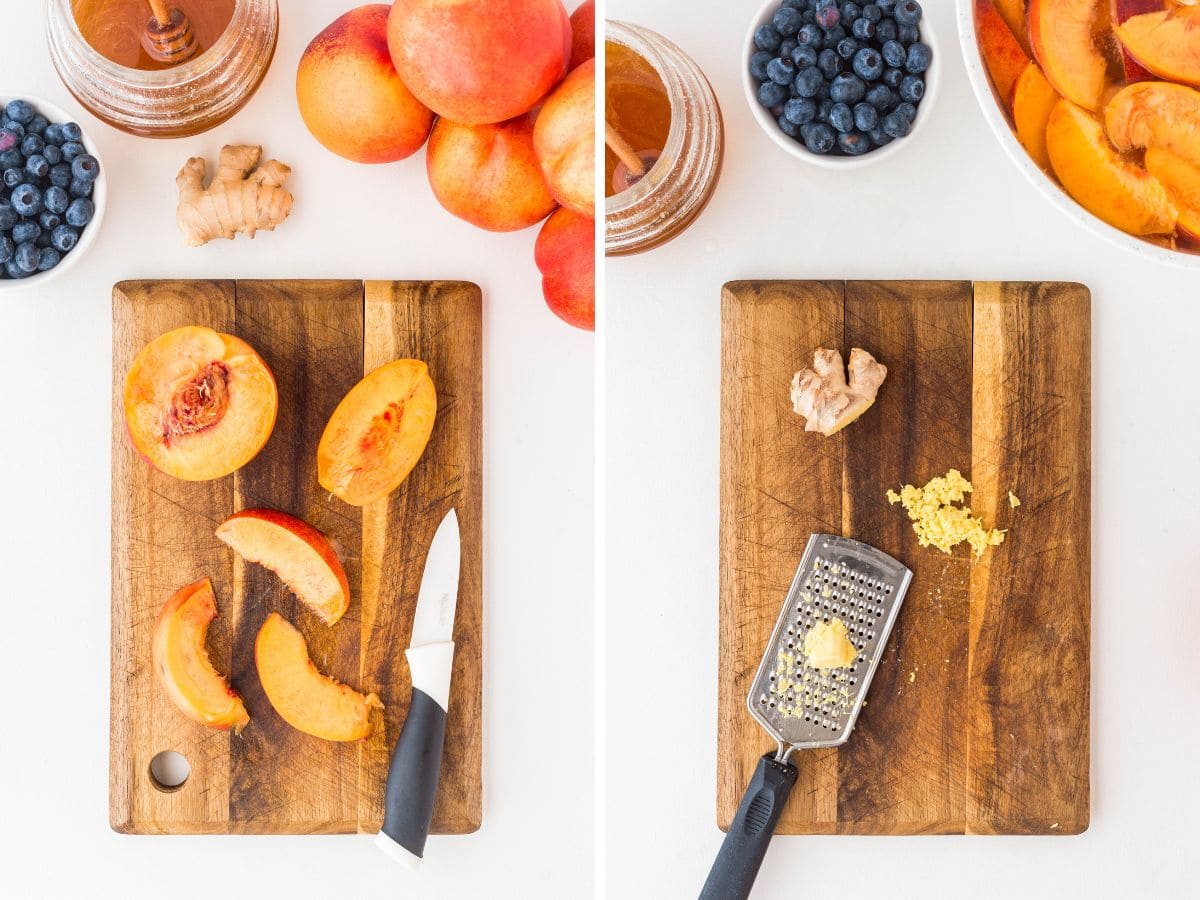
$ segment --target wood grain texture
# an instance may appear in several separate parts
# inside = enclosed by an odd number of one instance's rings
[[[1089,363],[1090,317],[1086,288],[1060,285],[978,285],[962,282],[739,282],[726,285],[723,298],[721,552],[718,823],[727,827],[756,760],[772,743],[745,711],[745,695],[809,533],[822,530],[854,536],[895,556],[915,571],[912,585],[852,738],[839,750],[798,752],[799,785],[781,818],[777,833],[1068,833],[1085,829],[1088,816],[1089,559],[1090,525]],[[846,430],[828,439],[807,434],[789,406],[788,383],[817,346],[870,349],[890,370],[874,408]],[[957,467],[977,485],[972,507],[988,522],[1010,529],[1007,542],[976,563],[964,546],[951,555],[919,546],[905,514],[885,501],[886,489],[924,481]],[[1006,502],[1010,487],[1023,499],[1015,511]],[[784,502],[769,505],[763,491]]]
[[[462,283],[372,283],[365,298],[363,282],[153,282],[125,282],[114,289],[112,714],[110,756],[110,817],[114,830],[133,833],[310,833],[378,830],[387,762],[406,708],[409,679],[404,654],[426,549],[441,516],[452,504],[459,512],[464,552],[448,740],[433,832],[463,833],[477,829],[481,818],[482,548],[481,515],[481,302],[478,287]],[[279,415],[271,439],[255,459],[232,476],[210,482],[184,483],[158,472],[136,457],[126,438],[120,399],[128,366],[145,342],[184,324],[204,324],[246,339],[267,361],[279,386]],[[367,371],[404,354],[427,360],[439,392],[439,413],[429,447],[413,473],[389,499],[360,510],[329,495],[316,483],[315,448],[333,407]],[[263,620],[276,609],[303,631],[317,668],[362,690],[376,690],[388,705],[383,732],[365,743],[331,743],[300,733],[283,722],[263,695],[253,661],[253,641]],[[150,635],[158,609],[175,588],[205,575],[212,578],[220,615],[208,632],[210,656],[242,694],[253,719],[240,737],[213,731],[186,720],[168,701],[150,670]],[[305,519],[329,535],[343,560],[352,594],[350,609],[336,626],[325,626],[265,569],[239,560],[212,532],[230,513],[252,505],[274,507]],[[148,777],[149,759],[166,748],[186,755],[192,771],[181,789],[164,793]]]

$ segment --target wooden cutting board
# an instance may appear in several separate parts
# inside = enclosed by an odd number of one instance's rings
[[[481,822],[482,478],[481,294],[475,285],[456,282],[269,281],[134,281],[116,285],[113,296],[112,587],[110,818],[114,830],[131,833],[321,833],[377,831],[382,821],[384,787],[391,751],[406,714],[411,680],[404,657],[427,547],[444,513],[456,507],[462,531],[462,571],[455,626],[456,650],[443,767],[431,830],[438,834],[476,831]],[[231,476],[208,482],[182,482],[141,461],[126,438],[121,401],[126,372],[136,353],[155,336],[186,324],[200,324],[244,338],[266,361],[278,382],[279,412],[272,438],[253,461]],[[359,509],[329,495],[316,482],[315,450],[328,417],[346,392],[369,370],[404,356],[426,360],[437,390],[439,407],[431,441],[413,473],[390,497]],[[259,625],[276,610],[301,628],[317,668],[360,690],[377,692],[385,705],[385,728],[362,743],[333,743],[288,727],[266,700],[255,671],[253,644]],[[242,694],[252,718],[240,737],[194,724],[171,704],[152,672],[150,642],[157,611],[177,587],[210,576],[219,608],[207,638],[212,662]],[[304,518],[331,537],[345,565],[352,596],[349,612],[333,627],[324,626],[266,569],[244,563],[213,535],[215,527],[237,509],[266,505]],[[191,767],[187,780],[174,791],[163,791],[148,774],[151,758],[164,749],[183,753]]]
[[[810,533],[826,532],[858,538],[894,556],[914,571],[912,584],[852,737],[842,748],[798,752],[793,758],[801,773],[777,832],[880,834],[949,833],[1073,834],[1086,830],[1089,819],[1090,491],[1090,294],[1075,283],[831,282],[730,282],[723,294],[718,822],[727,828],[757,761],[774,743],[745,710],[747,692]],[[790,380],[818,347],[867,349],[890,369],[874,406],[859,420],[829,439],[806,431],[789,403]],[[952,555],[920,546],[902,507],[887,504],[885,492],[906,483],[919,485],[956,467],[975,484],[970,506],[987,524],[1009,529],[1006,541],[976,562],[964,544]],[[1007,501],[1010,489],[1022,502],[1015,510]]]

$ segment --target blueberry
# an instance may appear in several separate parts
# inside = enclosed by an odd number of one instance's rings
[[[830,97],[836,102],[842,102],[851,104],[856,103],[864,98],[866,91],[866,87],[862,80],[853,74],[843,73],[832,80],[830,87]]]
[[[38,188],[31,184],[25,183],[14,188],[11,196],[12,207],[17,213],[23,216],[35,216],[41,212],[44,207],[42,193]]]
[[[857,52],[853,61],[853,72],[866,81],[876,81],[883,74],[884,68],[883,60],[879,52],[872,48],[866,47]]]
[[[37,270],[42,272],[50,270],[60,262],[62,257],[58,251],[52,248],[48,247],[40,250],[40,258]]]
[[[62,132],[65,140],[71,142],[80,142],[82,139],[82,129],[76,122],[69,122],[62,125]]]
[[[0,236],[0,264],[5,263],[11,260],[15,251],[15,245],[9,236]]]
[[[28,219],[24,219],[15,224],[12,229],[11,234],[13,241],[18,244],[27,242],[32,243],[37,239],[41,232],[41,226],[35,221]]]
[[[799,98],[789,100],[784,106],[784,117],[797,126],[808,124],[816,118],[817,112],[817,104],[811,99]]]
[[[800,12],[790,7],[784,7],[776,11],[772,19],[772,25],[779,34],[786,37],[795,35],[803,24]]]
[[[52,166],[63,161],[63,155],[60,147],[53,145],[46,145],[42,151],[44,157]]]
[[[0,151],[0,168],[23,168],[25,160],[19,150],[15,148],[5,151]]]
[[[919,103],[924,94],[925,86],[923,79],[919,76],[913,75],[907,75],[902,80],[898,90],[899,95],[902,100],[914,103]]]
[[[900,102],[891,112],[904,116],[911,123],[914,121],[917,113],[917,108],[911,102]]]
[[[834,28],[824,30],[824,41],[826,46],[835,48],[837,44],[848,36],[846,29],[841,26],[837,26]]]
[[[67,190],[61,186],[53,185],[45,190],[43,197],[43,202],[47,210],[58,215],[65,213],[70,203],[71,198]]]
[[[883,13],[880,7],[877,3],[871,3],[864,6],[862,10],[862,18],[876,25],[883,19]]]
[[[21,279],[29,277],[32,273],[26,271],[19,266],[14,258],[7,261],[4,265],[5,271],[8,277],[14,279]]]
[[[749,70],[751,74],[756,80],[760,82],[768,80],[767,71],[767,65],[773,58],[771,53],[767,51],[758,50],[751,56]]]
[[[40,250],[31,242],[17,243],[13,259],[19,268],[28,273],[36,272],[40,257]]]
[[[48,209],[39,214],[38,223],[41,227],[42,233],[48,235],[50,231],[62,224],[61,215]]]
[[[785,86],[791,83],[796,74],[795,64],[789,59],[777,58],[771,60],[767,68],[768,78],[772,81]],[[86,156],[76,157],[73,163],[73,174],[78,178],[82,177],[77,168],[82,160],[95,158]],[[95,178],[94,173],[88,178]]]
[[[885,71],[880,79],[886,86],[893,89],[897,89],[904,78],[905,74],[903,70],[898,68],[889,67]]]
[[[7,118],[23,124],[27,124],[31,123],[37,114],[35,108],[27,101],[18,99],[9,102],[4,109],[4,113]]]
[[[0,204],[0,232],[8,232],[19,220],[19,216],[11,206],[6,204]]]
[[[918,24],[922,17],[922,8],[920,3],[915,0],[901,0],[895,7],[894,17],[898,25],[905,26],[914,26]]]
[[[25,167],[25,172],[31,177],[35,179],[43,179],[48,176],[50,169],[50,164],[42,154],[36,154],[28,157]]]
[[[894,9],[898,1],[899,0],[875,0],[875,4],[879,7],[884,15],[890,15],[894,14]]]
[[[772,27],[768,25],[762,25],[755,33],[754,38],[754,42],[757,47],[762,50],[773,51],[777,50],[782,40],[781,34]],[[64,135],[70,140],[78,141],[78,138],[72,138],[66,134],[66,126],[64,126]]]
[[[49,127],[49,122],[47,118],[40,114],[36,114],[27,127],[27,133],[30,132],[40,135],[44,135],[45,130]]]
[[[844,2],[841,6],[841,18],[843,23],[851,23],[857,20],[861,16],[862,11],[859,5],[854,2]]]
[[[786,116],[779,116],[777,119],[777,124],[780,130],[788,136],[794,139],[798,137],[800,126],[787,119]]]
[[[839,24],[841,17],[840,11],[835,0],[818,0],[815,12],[815,20],[817,24],[826,29],[831,29],[835,27]]]
[[[793,83],[793,88],[797,96],[803,98],[812,98],[818,94],[825,82],[821,71],[815,68],[808,68],[800,71],[796,76]]]
[[[824,45],[824,34],[820,27],[814,23],[810,23],[803,26],[797,34],[796,38],[799,46],[809,46],[816,50],[820,50]]]
[[[899,30],[894,20],[886,18],[877,24],[876,35],[876,40],[882,44],[890,40],[895,40],[898,38]]]
[[[872,148],[870,140],[867,135],[859,131],[851,131],[847,133],[843,133],[838,136],[838,146],[846,155],[857,156],[869,152]]]
[[[26,133],[24,125],[14,120],[6,119],[2,124],[3,129],[15,133],[19,138],[23,139]]]
[[[835,130],[841,133],[845,133],[853,130],[854,126],[854,120],[853,113],[850,106],[843,102],[836,102],[830,111],[829,122]]]
[[[811,0],[783,0],[782,5],[784,7],[790,7],[802,12],[807,9],[811,9],[812,5]]]
[[[49,177],[50,184],[64,188],[68,187],[72,180],[71,167],[69,163],[63,162],[51,166]]]
[[[880,126],[884,133],[894,138],[901,138],[907,135],[911,129],[911,121],[901,113],[894,111],[883,117]]]
[[[882,112],[888,110],[892,106],[893,100],[893,95],[891,90],[885,84],[875,84],[869,88],[865,97],[866,102],[870,103],[876,110]]]
[[[854,23],[852,27],[852,33],[854,37],[862,41],[868,41],[875,37],[876,29],[876,25],[870,21],[864,18],[859,18]]]
[[[52,144],[58,146],[62,144],[65,140],[63,136],[61,124],[51,123],[45,130],[43,137],[47,144]]]
[[[908,49],[905,67],[908,72],[914,74],[922,74],[928,69],[932,58],[932,51],[928,45],[919,42],[911,44]]]
[[[799,45],[792,51],[791,58],[797,69],[815,66],[818,60],[818,54],[816,50],[810,46],[804,45]]]
[[[901,67],[906,64],[908,53],[904,46],[898,40],[891,40],[884,43],[881,48],[881,54],[883,59],[889,66],[896,67]]]
[[[86,152],[85,148],[80,142],[68,141],[62,145],[62,151],[65,160],[70,161]]]
[[[826,49],[820,52],[817,65],[820,72],[826,80],[831,80],[839,74],[841,70],[841,60],[834,49]]]
[[[891,142],[895,139],[883,131],[881,127],[878,127],[869,132],[869,137],[872,143],[876,147],[882,147]]]
[[[95,181],[83,181],[73,178],[67,188],[69,195],[73,198],[86,198],[92,195]]]
[[[841,58],[848,60],[852,59],[859,49],[860,44],[853,38],[846,37],[836,45],[836,51]]]
[[[79,238],[79,233],[77,229],[65,224],[54,228],[51,234],[51,245],[57,250],[64,254],[72,250],[77,243]]]
[[[72,201],[65,214],[67,224],[80,228],[86,226],[92,219],[95,209],[94,205],[91,200],[84,198],[78,198]]]
[[[21,152],[27,157],[40,154],[44,147],[45,143],[42,137],[34,133],[28,133],[23,139],[20,146]]]
[[[789,37],[784,39],[781,43],[779,50],[777,51],[777,55],[781,57],[790,58],[792,53],[798,45],[798,42],[793,38]]]
[[[4,129],[0,131],[0,152],[6,152],[18,147],[22,139],[14,132]]]
[[[3,182],[5,186],[12,188],[24,182],[26,176],[23,168],[10,168],[3,171]]]
[[[758,99],[760,104],[769,109],[772,107],[782,104],[788,99],[788,91],[784,86],[772,81],[768,81],[761,85],[758,92]],[[72,185],[73,189],[77,182],[73,180]]]
[[[878,110],[868,102],[860,102],[854,106],[853,111],[854,127],[860,131],[865,132],[869,132],[878,126],[879,116]]]
[[[805,145],[811,152],[822,155],[829,153],[833,148],[836,141],[835,132],[828,126],[821,123],[812,123],[801,127],[801,136]]]

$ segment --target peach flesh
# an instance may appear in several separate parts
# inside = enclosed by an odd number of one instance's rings
[[[1186,86],[1157,82],[1142,82],[1125,87],[1112,98],[1105,108],[1104,115],[1107,132],[1114,145],[1121,151],[1154,146],[1170,150],[1200,164],[1200,91]]]
[[[1028,13],[1031,45],[1044,74],[1060,95],[1086,109],[1094,111],[1100,107],[1107,80],[1107,60],[1096,43],[1098,23],[1109,20],[1109,0],[1031,0]]]
[[[996,9],[989,0],[975,0],[975,18],[979,49],[997,95],[1006,109],[1010,107],[1014,85],[1029,63],[1028,56]]]
[[[1051,113],[1060,98],[1035,63],[1030,63],[1018,81],[1014,89],[1012,112],[1018,138],[1032,159],[1044,170],[1049,169],[1050,163],[1046,148],[1046,127]]]
[[[1117,27],[1117,34],[1124,48],[1135,61],[1150,72],[1166,80],[1200,87],[1200,9],[1193,7],[1182,7],[1168,11],[1161,11],[1131,17]]]
[[[1169,195],[1175,203],[1179,212],[1178,227],[1180,234],[1194,244],[1200,240],[1200,166],[1167,150],[1152,147],[1146,152],[1145,161],[1147,171],[1161,182]]]

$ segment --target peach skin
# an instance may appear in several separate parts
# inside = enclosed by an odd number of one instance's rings
[[[543,277],[542,284],[543,295],[549,308],[567,323],[584,330],[594,330],[595,289],[594,284],[594,220],[564,208],[555,212],[542,227],[535,244],[535,261]]]
[[[550,191],[560,204],[584,216],[593,216],[595,210],[594,183],[595,159],[595,59],[590,59],[571,72],[545,102],[538,114],[533,136],[534,147]]]

